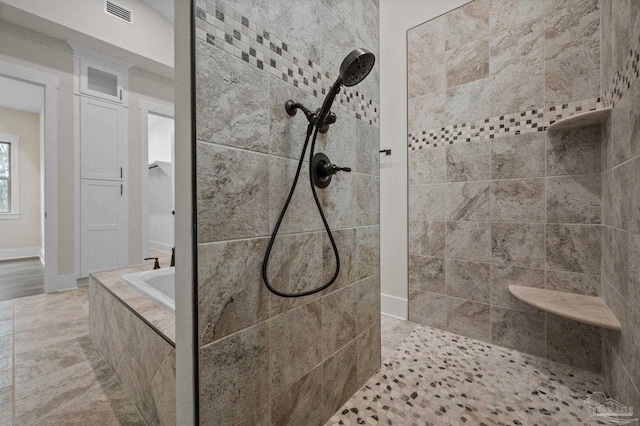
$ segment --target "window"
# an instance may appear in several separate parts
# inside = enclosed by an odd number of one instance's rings
[[[5,134],[0,134],[0,218],[17,218],[19,209],[18,198],[18,144],[19,138],[17,135]]]

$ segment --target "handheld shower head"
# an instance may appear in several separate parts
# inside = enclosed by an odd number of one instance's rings
[[[342,80],[342,84],[348,87],[354,86],[364,80],[372,70],[375,63],[375,55],[371,52],[362,48],[358,48],[351,52],[343,61],[340,68],[340,77]]]
[[[331,88],[328,93],[318,115],[317,123],[322,127],[325,119],[330,110],[332,104],[342,85],[349,87],[356,85],[366,78],[373,68],[375,64],[375,55],[371,52],[363,48],[358,48],[349,53],[340,66],[340,75]]]

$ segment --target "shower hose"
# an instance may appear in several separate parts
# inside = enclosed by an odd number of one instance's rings
[[[309,179],[312,193],[319,213],[332,246],[336,262],[335,272],[330,280],[320,287],[310,290],[297,293],[289,293],[280,291],[274,288],[269,281],[268,276],[268,263],[277,233],[294,194],[300,175],[309,141],[313,133],[310,151],[310,158],[313,158],[319,128],[310,122],[307,129],[306,137],[294,179],[286,201],[281,211],[270,239],[266,252],[262,267],[262,274],[263,280],[266,286],[272,293],[282,297],[287,297],[289,298],[306,296],[320,292],[327,288],[334,283],[338,276],[340,269],[340,260],[337,246],[326,218],[314,185],[313,178],[312,161],[309,161]]]

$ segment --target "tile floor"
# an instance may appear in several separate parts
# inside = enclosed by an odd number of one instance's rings
[[[404,342],[386,358],[380,371],[369,380],[338,412],[326,425],[462,425],[578,425],[587,424],[588,411],[583,402],[588,392],[604,390],[601,376],[547,360],[431,328],[383,318],[383,337],[392,335],[398,339],[412,329]],[[394,344],[387,340],[387,350]]]
[[[52,294],[44,294],[0,302],[0,425],[95,425],[144,424],[108,365],[93,345],[88,335],[88,289],[83,287],[76,290]]]

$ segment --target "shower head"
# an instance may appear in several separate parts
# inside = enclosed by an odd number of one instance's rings
[[[375,55],[371,52],[362,48],[358,48],[351,52],[343,61],[340,67],[340,78],[344,86],[350,87],[356,85],[366,78],[373,68],[375,61]]]
[[[317,123],[321,128],[325,125],[324,121],[328,114],[335,97],[343,85],[349,87],[356,85],[366,78],[373,68],[375,61],[375,55],[371,52],[363,48],[358,48],[349,53],[340,66],[340,75],[335,82],[327,94],[319,113],[317,117]]]

